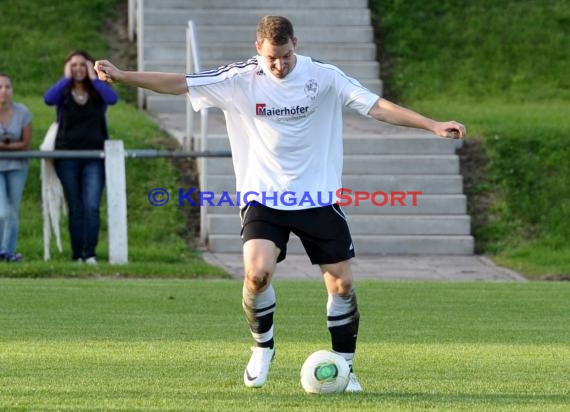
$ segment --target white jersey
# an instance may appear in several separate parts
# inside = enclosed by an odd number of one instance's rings
[[[245,62],[235,63],[213,70],[185,76],[193,109],[197,111],[206,107],[218,107],[224,112],[230,143],[236,179],[236,191],[247,200],[256,200],[269,207],[280,209],[303,209],[335,202],[337,190],[341,188],[343,157],[342,130],[342,110],[345,105],[366,116],[379,97],[332,65],[317,62],[306,56],[297,55],[296,65],[285,78],[279,79],[266,68],[262,56],[257,56]]]

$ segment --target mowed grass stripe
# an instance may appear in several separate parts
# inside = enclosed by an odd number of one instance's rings
[[[9,280],[0,280],[0,409],[47,410],[294,410],[302,411],[331,410],[375,411],[380,410],[566,410],[570,400],[570,336],[567,306],[570,296],[570,283],[483,283],[357,282],[362,318],[356,369],[367,392],[360,395],[310,396],[303,393],[298,378],[303,359],[314,350],[330,347],[325,322],[326,294],[320,281],[275,282],[279,306],[276,315],[277,354],[267,385],[258,391],[243,387],[242,372],[249,357],[250,339],[241,309],[241,282],[228,280],[206,281]]]
[[[219,341],[195,346],[181,342],[160,344],[103,342],[47,342],[30,345],[26,351],[19,350],[26,342],[14,342],[4,349],[14,352],[10,359],[3,356],[2,398],[5,406],[18,403],[36,407],[95,407],[98,400],[110,408],[124,407],[159,408],[167,406],[176,410],[187,410],[190,406],[202,409],[261,404],[266,401],[278,409],[285,408],[285,397],[295,397],[295,403],[300,406],[313,399],[303,394],[298,381],[299,367],[311,346],[303,343],[286,343],[281,345],[266,388],[258,391],[245,388],[241,381],[241,372],[248,355],[243,349]],[[570,350],[564,345],[540,346],[536,345],[394,344],[367,343],[361,345],[361,355],[358,371],[362,381],[366,386],[366,393],[347,403],[370,410],[378,403],[393,407],[480,407],[487,406],[522,408],[542,405],[547,410],[568,401],[567,378],[560,373],[560,368],[568,365]]]

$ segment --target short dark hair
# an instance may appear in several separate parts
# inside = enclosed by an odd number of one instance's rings
[[[260,45],[265,40],[269,40],[270,43],[274,45],[281,45],[286,44],[289,40],[294,38],[294,30],[291,21],[284,17],[280,16],[263,16],[257,26],[257,41]]]

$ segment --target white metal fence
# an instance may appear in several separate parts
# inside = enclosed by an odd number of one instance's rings
[[[106,190],[109,245],[109,263],[114,264],[123,264],[128,262],[127,213],[126,182],[126,175],[125,158],[175,158],[179,157],[204,159],[208,157],[230,157],[232,153],[225,151],[177,151],[157,150],[125,149],[122,140],[107,140],[103,151],[93,150],[80,151],[76,150],[65,150],[45,151],[37,150],[8,152],[4,151],[0,152],[0,159],[12,159],[83,158],[100,158],[105,159]]]

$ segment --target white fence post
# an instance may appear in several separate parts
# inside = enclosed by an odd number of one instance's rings
[[[127,213],[126,190],[125,157],[124,146],[122,140],[107,140],[104,147],[105,153],[105,168],[107,200],[108,227],[109,245],[109,263],[114,264],[123,264],[128,263]]]

